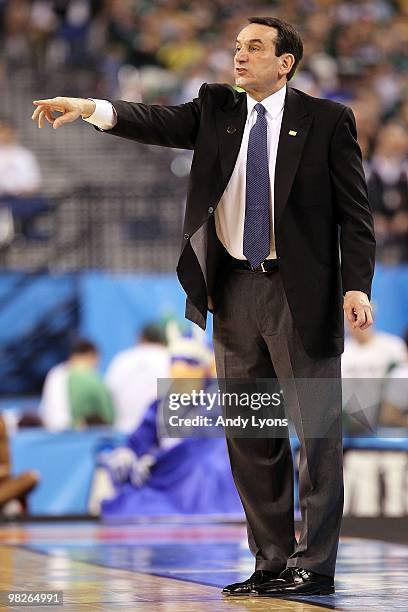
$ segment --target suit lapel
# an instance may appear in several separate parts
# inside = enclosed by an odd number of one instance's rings
[[[287,201],[301,157],[307,134],[311,124],[312,116],[308,114],[299,94],[288,86],[286,95],[285,106],[282,121],[277,154],[275,173],[274,196],[275,228],[278,224]]]
[[[246,96],[245,92],[240,92],[234,91],[234,97],[232,103],[225,107],[216,109],[216,125],[219,148],[219,154],[222,176],[222,180],[220,186],[220,198],[228,183],[234,168],[241,144],[247,115],[247,109]]]

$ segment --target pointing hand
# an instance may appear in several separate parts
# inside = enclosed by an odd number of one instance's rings
[[[56,97],[51,99],[47,99],[32,101],[36,107],[32,116],[32,121],[38,121],[38,127],[43,129],[46,119],[55,129],[67,123],[73,122],[80,117],[86,118],[93,114],[96,105],[92,100],[80,98]],[[62,113],[55,118],[54,113]]]

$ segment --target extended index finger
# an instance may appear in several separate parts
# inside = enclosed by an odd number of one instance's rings
[[[55,104],[55,103],[58,98],[55,98],[51,99],[47,99],[37,100],[33,101],[33,104],[36,105],[42,105]]]
[[[32,102],[37,107],[36,110],[39,108],[47,108],[48,110],[52,110],[62,112],[64,112],[65,108],[63,101],[59,98],[55,98],[53,99],[38,100]]]

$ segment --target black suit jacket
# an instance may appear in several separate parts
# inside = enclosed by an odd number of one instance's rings
[[[375,239],[353,113],[348,107],[328,100],[314,98],[288,86],[278,147],[274,191],[276,249],[280,264],[280,270],[289,305],[302,341],[309,355],[316,358],[338,355],[343,351],[344,337],[342,297],[347,290],[360,290],[370,296],[375,254]],[[113,101],[118,120],[116,126],[106,132],[144,143],[186,149],[195,149],[189,181],[181,251],[177,269],[179,279],[187,294],[186,317],[205,328],[208,309],[217,311],[217,286],[222,280],[225,253],[215,235],[214,212],[232,173],[240,147],[247,114],[246,94],[235,90],[230,85],[204,83],[193,101],[177,106],[148,105],[121,101]]]

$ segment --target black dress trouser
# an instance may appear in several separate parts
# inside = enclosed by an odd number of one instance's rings
[[[313,359],[306,353],[293,322],[278,269],[267,273],[241,269],[231,269],[216,294],[214,317],[214,347],[218,380],[228,388],[228,381],[266,379],[278,381],[283,391],[286,414],[293,425],[300,443],[299,466],[299,501],[302,517],[302,526],[299,541],[295,540],[293,501],[293,462],[288,435],[260,437],[250,434],[226,436],[233,477],[245,511],[249,545],[256,560],[256,569],[279,571],[287,567],[297,566],[330,576],[334,575],[343,505],[343,497],[340,357]]]

